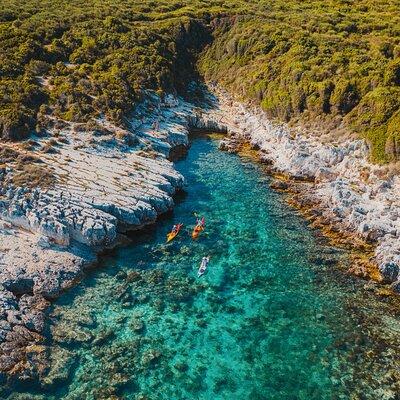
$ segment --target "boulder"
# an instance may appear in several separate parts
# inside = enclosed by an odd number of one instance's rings
[[[6,372],[13,368],[18,361],[9,355],[0,355],[0,372]]]
[[[17,297],[11,292],[7,290],[1,290],[0,288],[0,309],[3,310],[7,310],[14,309],[18,306]]]
[[[14,272],[14,275],[7,275],[2,277],[2,283],[5,288],[14,294],[19,295],[27,293],[32,292],[34,284],[33,278],[27,275],[25,270],[20,269]]]
[[[45,316],[43,312],[37,311],[32,311],[30,312],[22,315],[22,322],[26,328],[32,331],[34,331],[38,333],[42,333],[44,329],[45,323]]]
[[[55,346],[51,353],[50,367],[48,372],[46,376],[44,377],[43,382],[47,387],[60,384],[68,380],[75,360],[73,354],[69,351],[61,347]]]
[[[385,263],[384,263],[379,266],[379,270],[385,283],[392,283],[396,281],[399,277],[400,268],[398,264],[394,262],[387,262]]]
[[[10,325],[14,326],[15,325],[20,325],[22,324],[21,315],[19,311],[17,310],[8,310],[7,313],[7,321]]]
[[[335,179],[336,179],[337,175],[333,170],[329,168],[322,167],[318,169],[315,175],[315,180],[316,182],[331,181]]]
[[[400,280],[398,280],[392,284],[391,287],[394,292],[400,294]]]

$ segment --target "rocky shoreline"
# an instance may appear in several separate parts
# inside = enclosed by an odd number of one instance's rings
[[[363,140],[352,140],[324,143],[324,138],[313,135],[301,128],[290,128],[284,125],[272,123],[260,109],[236,101],[226,92],[218,88],[213,88],[218,99],[218,107],[208,112],[207,119],[213,119],[226,128],[229,136],[221,142],[221,149],[232,152],[239,152],[245,142],[258,152],[259,161],[268,167],[269,172],[276,178],[273,184],[275,189],[290,191],[292,204],[306,212],[307,217],[313,221],[314,225],[324,229],[329,225],[331,232],[335,232],[336,239],[351,242],[353,247],[359,248],[366,253],[363,260],[357,260],[352,271],[357,275],[388,283],[394,292],[400,292],[400,180],[398,176],[387,174],[384,167],[371,164],[368,160],[369,148]],[[372,250],[371,258],[368,253]]]
[[[272,124],[260,110],[234,101],[226,92],[214,87],[206,106],[200,109],[180,99],[169,97],[162,103],[156,95],[149,95],[147,100],[136,109],[128,129],[121,129],[104,120],[98,120],[96,127],[89,131],[78,124],[63,123],[59,129],[54,128],[47,136],[32,138],[29,149],[17,144],[6,144],[13,156],[6,165],[0,165],[0,339],[0,370],[2,378],[29,380],[44,374],[48,366],[48,349],[45,344],[46,310],[50,301],[78,282],[88,267],[95,265],[98,253],[119,243],[124,233],[155,222],[158,216],[173,207],[173,194],[184,186],[184,179],[169,160],[184,154],[189,144],[189,131],[194,128],[227,133],[227,138],[221,142],[221,149],[237,152],[243,142],[248,142],[258,153],[261,161],[278,177],[274,184],[277,189],[286,190],[291,186],[294,201],[305,208],[316,224],[328,221],[340,232],[353,235],[362,241],[371,243],[375,250],[369,264],[378,266],[384,280],[396,291],[400,291],[399,205],[400,183],[397,177],[383,178],[378,167],[367,162],[368,147],[362,140],[327,145],[303,131],[295,131]],[[18,186],[16,163],[21,157],[26,160],[40,159],[40,169],[51,175],[50,184]]]
[[[135,110],[129,129],[123,130],[103,120],[98,120],[96,128],[90,133],[78,124],[61,123],[61,129],[53,129],[44,137],[32,137],[29,150],[21,144],[7,142],[7,153],[13,156],[0,170],[0,370],[2,378],[30,379],[42,374],[46,370],[47,350],[45,345],[46,311],[50,301],[78,282],[87,268],[95,265],[98,253],[119,243],[124,233],[155,222],[158,216],[173,207],[173,195],[184,186],[184,179],[174,168],[170,159],[185,151],[188,145],[188,116],[193,113],[193,106],[181,100],[168,98],[163,103],[156,95],[149,95],[148,99]],[[52,175],[51,185],[17,185],[14,178],[18,176],[17,162],[22,158],[26,160],[39,160],[40,170]]]

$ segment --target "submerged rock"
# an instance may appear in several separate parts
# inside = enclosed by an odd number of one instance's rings
[[[138,281],[142,279],[141,273],[138,271],[132,270],[134,271],[129,271],[126,276],[126,280],[129,282],[134,282]]]
[[[92,332],[88,328],[79,327],[79,325],[70,324],[69,322],[63,322],[65,323],[60,323],[56,325],[52,331],[53,340],[57,343],[64,343],[68,344],[77,343],[87,343],[92,341],[94,337]]]
[[[47,387],[63,384],[68,380],[72,371],[72,368],[76,360],[75,356],[68,350],[58,346],[57,346],[52,349],[50,361],[49,371],[43,379],[43,384]]]
[[[149,349],[144,352],[141,359],[141,362],[144,367],[147,367],[154,366],[154,364],[158,361],[161,356],[161,352],[160,352],[157,350],[153,349]]]
[[[187,364],[188,363],[182,362],[178,362],[174,364],[174,367],[177,371],[182,372],[186,372],[189,368]]]
[[[143,331],[144,329],[144,324],[141,320],[137,319],[134,319],[133,321],[129,323],[129,326],[134,332],[139,333]]]
[[[107,341],[115,336],[115,333],[113,329],[104,329],[102,330],[96,334],[96,336],[93,341],[92,344],[98,346],[98,345],[102,345]]]

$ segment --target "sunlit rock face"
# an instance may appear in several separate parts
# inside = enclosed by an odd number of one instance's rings
[[[99,125],[103,127],[104,132],[100,135],[68,130],[61,132],[64,138],[57,146],[56,151],[44,154],[36,153],[56,178],[55,183],[51,188],[42,188],[15,187],[7,182],[12,180],[13,172],[12,167],[2,177],[0,217],[13,225],[49,238],[58,245],[67,246],[73,241],[90,246],[105,246],[115,243],[118,231],[135,228],[147,223],[154,222],[157,216],[171,208],[173,204],[172,196],[183,184],[183,177],[174,170],[173,166],[167,159],[172,148],[180,145],[187,146],[188,141],[187,137],[186,120],[180,114],[179,102],[174,108],[159,108],[158,114],[149,117],[150,123],[131,127],[133,131],[124,131],[104,121],[99,121]]]

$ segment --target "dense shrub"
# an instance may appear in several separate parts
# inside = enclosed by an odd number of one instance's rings
[[[397,123],[394,116],[400,109],[398,88],[400,84],[400,2],[385,0],[377,2],[370,0],[353,1],[321,0],[308,0],[272,1],[265,0],[258,3],[258,8],[252,1],[248,11],[241,19],[231,20],[231,26],[228,30],[225,24],[217,25],[213,32],[214,40],[200,60],[200,69],[207,79],[216,80],[235,93],[258,101],[271,117],[287,120],[309,119],[322,114],[333,121],[344,119],[350,130],[354,130],[369,140],[372,150],[372,160],[379,162],[388,161],[399,157],[393,128]]]
[[[184,2],[167,1],[163,2],[110,1],[90,0],[83,2],[76,0],[27,0],[22,3],[16,0],[5,0],[0,5],[0,137],[15,140],[26,137],[35,126],[37,117],[43,122],[45,113],[39,112],[40,104],[47,104],[46,112],[69,121],[87,121],[93,116],[102,114],[120,124],[141,96],[144,89],[152,89],[161,94],[183,89],[188,81],[194,77],[196,56],[209,38],[205,24],[197,22],[190,6]]]
[[[188,81],[197,77],[197,68],[205,78],[217,81],[243,98],[255,99],[273,118],[289,121],[315,118],[320,115],[335,121],[344,120],[347,125],[371,142],[373,160],[380,162],[398,158],[396,124],[399,109],[400,67],[400,0],[350,0],[346,1],[332,0],[190,0],[86,0],[3,0],[0,4],[0,135],[11,140],[25,137],[36,125],[37,116],[41,124],[46,114],[39,110],[41,104],[46,104],[46,112],[69,121],[87,121],[100,113],[122,125],[136,102],[140,100],[144,89],[152,89],[161,94],[178,91],[184,93]]]

